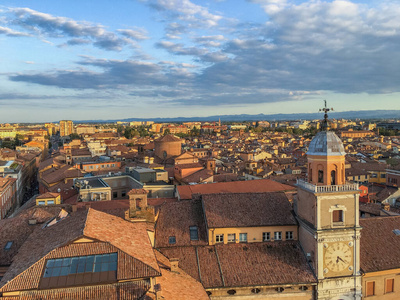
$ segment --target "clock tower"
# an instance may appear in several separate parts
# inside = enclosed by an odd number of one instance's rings
[[[316,299],[342,300],[361,299],[360,248],[359,201],[359,193],[358,184],[349,183],[345,182],[345,152],[342,142],[334,132],[329,131],[327,116],[328,109],[325,102],[325,118],[322,125],[323,130],[316,135],[310,143],[307,154],[308,180],[297,180],[298,196],[295,206],[295,210],[299,225],[299,240],[304,251],[318,281]]]

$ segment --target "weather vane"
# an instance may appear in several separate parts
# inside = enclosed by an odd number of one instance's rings
[[[327,106],[327,102],[328,101],[324,100],[325,106],[324,108],[318,110],[320,111],[324,111],[325,115],[324,113],[324,120],[322,125],[322,129],[326,131],[329,129],[328,118],[328,114],[326,114],[330,111],[333,111],[333,108],[328,108]]]

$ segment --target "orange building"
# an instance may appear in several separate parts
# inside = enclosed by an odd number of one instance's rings
[[[73,122],[69,120],[61,120],[60,123],[60,136],[67,136],[73,133]]]
[[[163,159],[169,158],[173,156],[177,156],[181,154],[182,152],[182,140],[175,136],[171,134],[162,137],[154,141],[155,147],[155,155]]]
[[[119,161],[108,161],[106,162],[82,162],[74,166],[75,168],[83,170],[87,172],[103,170],[112,169],[121,168],[121,162]]]
[[[17,202],[16,187],[16,183],[17,179],[11,178],[1,178],[0,176],[0,220],[5,218],[6,214],[15,206]]]
[[[376,134],[372,131],[365,130],[357,131],[349,130],[347,131],[342,131],[341,134],[341,138],[363,138],[369,136],[373,136]]]

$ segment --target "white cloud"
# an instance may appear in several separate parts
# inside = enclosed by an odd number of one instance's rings
[[[80,22],[69,18],[56,16],[36,11],[29,8],[10,8],[9,11],[17,17],[10,22],[16,26],[20,26],[30,33],[17,33],[19,34],[30,35],[37,34],[43,41],[43,36],[50,38],[60,38],[69,39],[61,46],[70,45],[80,45],[92,42],[94,46],[106,50],[120,51],[125,45],[136,45],[132,38],[136,40],[145,39],[144,31],[135,31],[126,29],[118,31],[125,36],[123,38],[112,32],[105,30],[104,26],[99,24],[94,24],[87,22]],[[2,31],[0,27],[0,33]]]
[[[5,35],[13,37],[16,37],[31,36],[27,33],[21,32],[13,30],[9,28],[0,26],[0,34],[5,34]]]

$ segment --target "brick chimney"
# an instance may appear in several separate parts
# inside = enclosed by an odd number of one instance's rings
[[[148,191],[144,189],[132,189],[132,190],[128,192],[129,200],[129,214],[130,218],[132,218],[136,216],[137,211],[142,211],[146,210],[147,206],[147,197]]]
[[[170,261],[171,268],[171,272],[180,273],[178,272],[179,264],[179,259],[177,258],[172,258],[168,261]]]

